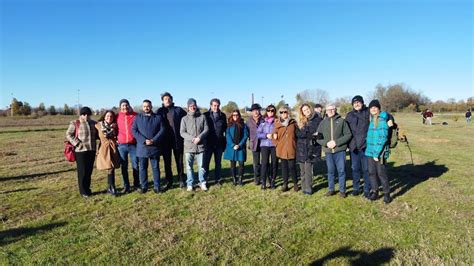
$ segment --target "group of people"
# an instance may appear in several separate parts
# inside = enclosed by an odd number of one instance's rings
[[[326,106],[326,115],[322,114],[322,106],[318,104],[313,108],[308,102],[299,106],[297,119],[293,119],[291,109],[287,106],[277,108],[270,104],[262,111],[260,104],[252,104],[250,117],[245,122],[238,108],[231,111],[228,118],[220,109],[220,100],[215,98],[210,101],[209,110],[201,114],[195,99],[189,98],[186,110],[174,104],[172,95],[166,92],[161,95],[162,106],[154,113],[151,100],[143,100],[141,113],[135,113],[126,99],[120,101],[118,114],[108,109],[97,122],[91,120],[92,110],[87,107],[81,108],[79,119],[70,122],[65,138],[75,147],[79,191],[84,198],[91,195],[90,185],[94,162],[97,156],[97,169],[106,170],[108,175],[108,192],[115,196],[119,194],[115,185],[115,169],[121,168],[124,194],[136,190],[145,194],[148,190],[147,165],[151,164],[153,179],[153,191],[158,194],[173,187],[172,156],[175,162],[179,186],[193,192],[195,183],[194,160],[198,167],[197,171],[198,187],[206,192],[209,179],[211,157],[215,165],[213,173],[214,183],[218,186],[222,185],[222,158],[229,160],[233,185],[243,185],[244,167],[247,158],[247,145],[252,153],[254,183],[264,189],[275,189],[279,163],[281,165],[282,191],[288,191],[290,176],[295,190],[310,196],[313,192],[313,171],[324,149],[329,187],[326,196],[336,195],[335,180],[337,172],[339,187],[339,196],[346,198],[345,173],[346,149],[350,151],[353,181],[353,196],[360,195],[360,178],[364,179],[363,194],[372,201],[379,198],[379,181],[383,188],[385,204],[391,202],[389,182],[384,166],[389,155],[389,130],[394,118],[382,110],[379,101],[373,99],[367,108],[362,97],[358,95],[352,99],[353,110],[343,119],[333,103]],[[162,155],[164,162],[166,186],[161,186],[159,162]],[[128,159],[132,165],[133,185],[129,184]],[[301,188],[298,182],[298,177],[301,177]]]

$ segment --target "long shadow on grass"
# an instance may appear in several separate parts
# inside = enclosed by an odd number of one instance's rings
[[[353,250],[350,246],[345,246],[328,254],[320,259],[314,261],[309,265],[316,266],[322,266],[327,262],[333,259],[338,258],[349,258],[349,265],[380,265],[389,262],[394,256],[395,249],[391,248],[384,248],[378,249],[372,252],[368,253],[364,251]]]
[[[9,130],[1,131],[0,130],[0,134],[18,133],[38,132],[51,131],[65,131],[68,129],[66,128],[42,128],[40,129],[33,129],[17,130],[13,130],[7,131]]]
[[[445,165],[437,165],[435,161],[431,161],[421,165],[415,165],[409,164],[393,167],[394,163],[392,162],[388,163],[387,172],[390,179],[390,183],[391,191],[398,191],[392,195],[394,199],[404,194],[412,188],[421,183],[431,178],[437,178],[441,176],[449,170]]]
[[[13,190],[5,191],[0,192],[0,194],[7,194],[21,192],[29,191],[39,189],[36,187],[32,187],[30,188],[17,189]]]
[[[0,182],[2,182],[16,180],[31,179],[40,177],[45,176],[62,173],[68,172],[75,171],[75,169],[67,169],[65,170],[56,171],[41,173],[39,173],[24,175],[9,177],[0,177]]]
[[[66,222],[58,222],[35,227],[30,227],[32,228],[24,227],[6,230],[4,231],[0,231],[0,246],[3,246],[23,239],[33,235],[40,234],[45,232],[50,231],[56,228],[61,227],[67,224]]]

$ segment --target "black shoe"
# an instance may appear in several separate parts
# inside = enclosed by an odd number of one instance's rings
[[[345,192],[339,192],[339,196],[342,198],[346,198],[347,196]]]
[[[284,192],[288,191],[288,185],[285,183],[284,183],[281,190],[283,191],[281,192]]]
[[[376,192],[371,192],[369,198],[372,202],[373,201],[377,200],[378,196],[378,193]]]
[[[179,188],[184,189],[186,188],[186,184],[182,181],[180,181],[179,184]]]
[[[129,186],[125,186],[123,191],[122,192],[123,194],[127,194],[131,192],[131,190]]]
[[[113,185],[109,185],[108,190],[107,188],[107,192],[113,196],[117,196],[118,194],[116,189]]]
[[[334,191],[329,191],[324,195],[328,197],[331,196],[335,195],[337,193]]]
[[[168,182],[164,189],[167,191],[167,190],[171,190],[172,188],[172,182]]]
[[[139,188],[138,191],[140,194],[145,194],[146,193],[148,189],[146,188]]]
[[[390,204],[388,203],[392,202],[392,197],[391,199],[390,194],[386,193],[388,194],[384,194],[384,203],[386,204]]]
[[[352,192],[352,196],[358,196],[359,195],[359,191],[355,190],[353,191]]]
[[[298,184],[295,184],[293,188],[295,192],[298,192],[300,188],[299,188]]]
[[[154,188],[153,190],[155,194],[160,194],[163,192],[159,189],[161,188]]]
[[[262,191],[266,190],[267,187],[265,186],[267,185],[262,183],[261,188],[261,190],[264,190]]]

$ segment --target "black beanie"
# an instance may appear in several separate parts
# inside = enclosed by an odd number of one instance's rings
[[[372,100],[369,105],[369,109],[372,107],[378,107],[379,111],[381,108],[381,106],[379,101],[377,100]]]
[[[81,108],[80,111],[80,115],[84,115],[86,114],[90,116],[92,115],[92,112],[90,108],[85,106]]]
[[[126,104],[130,106],[130,104],[128,100],[126,99],[121,99],[119,103],[119,109],[122,103],[128,103]]]
[[[357,95],[353,97],[351,103],[353,106],[354,102],[358,101],[362,103],[363,105],[364,103],[364,101],[362,96],[358,95]]]

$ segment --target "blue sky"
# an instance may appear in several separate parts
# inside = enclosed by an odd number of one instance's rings
[[[170,90],[178,105],[184,105],[188,97],[195,97],[199,105],[206,106],[210,98],[217,97],[224,103],[232,99],[240,106],[249,105],[252,91],[259,103],[264,96],[264,104],[279,101],[282,94],[287,102],[294,104],[296,93],[306,89],[322,89],[328,91],[331,98],[360,94],[366,97],[378,83],[385,84],[403,82],[416,91],[421,91],[432,100],[452,98],[463,99],[474,95],[473,82],[473,6],[471,1],[262,1],[114,1],[110,0],[78,1],[74,0],[48,1],[0,0],[1,4],[1,85],[1,109],[10,103],[11,95],[34,106],[41,102],[61,106],[65,103],[72,105],[77,102],[77,91],[80,90],[80,103],[96,108],[115,106],[121,98],[128,98],[133,105],[139,105],[144,98],[152,99],[155,106],[160,105],[160,93]]]

